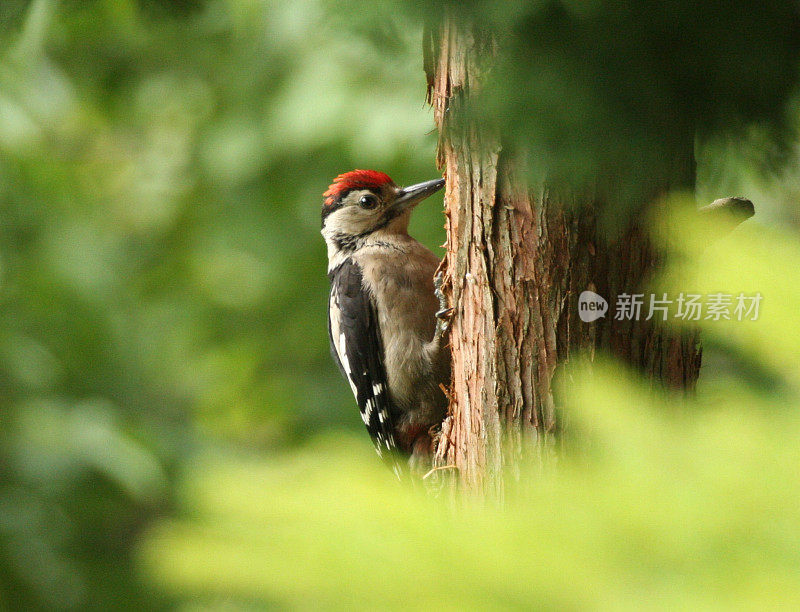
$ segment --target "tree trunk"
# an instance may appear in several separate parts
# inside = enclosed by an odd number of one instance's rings
[[[436,466],[456,466],[457,480],[468,489],[501,496],[505,470],[531,449],[547,453],[562,423],[553,384],[555,372],[578,352],[591,358],[603,350],[640,370],[648,378],[674,388],[693,388],[700,368],[700,349],[695,333],[670,330],[643,320],[615,320],[614,297],[641,289],[659,261],[637,217],[615,238],[606,238],[598,231],[596,212],[604,203],[593,197],[572,196],[572,201],[556,201],[544,186],[528,187],[516,160],[505,154],[498,137],[470,121],[457,121],[461,100],[467,100],[481,84],[481,71],[493,49],[450,19],[435,33],[426,35],[426,69],[439,137],[438,162],[446,174],[447,255],[442,265],[445,272],[445,292],[455,310],[450,331],[453,368],[450,409],[435,453]],[[693,142],[690,135],[676,154],[675,168],[654,188],[653,199],[674,187],[692,187],[694,179]],[[583,290],[592,290],[609,300],[609,313],[593,323],[583,323],[578,316],[578,297]]]

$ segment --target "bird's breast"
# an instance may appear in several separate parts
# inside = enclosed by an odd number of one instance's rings
[[[384,361],[390,390],[396,402],[402,404],[406,399],[414,396],[416,387],[427,369],[422,361],[425,345],[432,339],[435,328],[435,314],[438,309],[438,302],[434,293],[433,276],[438,265],[438,259],[420,244],[420,248],[404,253],[388,250],[384,253],[374,253],[361,262],[365,287],[376,303],[384,351]]]

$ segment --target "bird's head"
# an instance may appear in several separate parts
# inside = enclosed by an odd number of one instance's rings
[[[437,179],[402,188],[398,187],[389,176],[381,172],[370,170],[355,170],[337,176],[324,194],[324,202],[322,208],[322,232],[328,242],[338,242],[344,245],[352,244],[379,230],[400,233],[406,233],[411,211],[419,202],[439,190],[444,184],[444,179]]]

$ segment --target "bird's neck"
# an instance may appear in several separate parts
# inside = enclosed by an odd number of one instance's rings
[[[329,262],[328,271],[332,271],[348,259],[365,249],[387,249],[403,251],[408,242],[413,240],[405,230],[401,231],[393,231],[389,226],[362,236],[346,236],[339,234],[325,234]]]

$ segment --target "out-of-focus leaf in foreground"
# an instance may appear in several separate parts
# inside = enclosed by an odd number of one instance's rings
[[[632,376],[609,365],[595,364],[594,374],[575,372],[570,421],[585,450],[543,470],[524,471],[521,490],[510,492],[503,510],[471,501],[455,506],[396,485],[362,445],[343,438],[324,439],[295,454],[265,462],[218,459],[198,467],[184,489],[184,518],[162,523],[145,542],[141,556],[146,571],[172,594],[194,604],[220,602],[295,608],[492,609],[528,606],[562,609],[601,607],[662,609],[742,606],[800,605],[800,483],[795,476],[800,465],[800,416],[796,411],[774,414],[754,395],[720,409],[691,403],[677,409],[673,398],[655,397]]]

